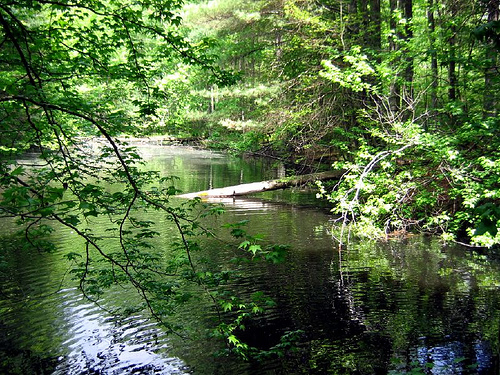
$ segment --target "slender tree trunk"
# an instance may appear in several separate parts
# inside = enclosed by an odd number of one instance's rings
[[[212,85],[210,88],[210,102],[209,113],[211,113],[215,112],[215,99],[214,88]]]
[[[498,53],[496,49],[490,46],[486,50],[486,58],[488,62],[488,66],[485,71],[484,110],[485,117],[494,117],[498,112],[497,104],[498,98],[498,94],[494,86],[494,81],[498,74],[497,70],[498,66]],[[488,22],[495,22],[500,20],[500,0],[489,0],[487,6],[488,18]]]
[[[282,50],[282,35],[280,30],[278,30],[275,37],[276,57],[277,61],[279,62],[281,59],[283,51]]]
[[[449,83],[448,96],[449,100],[453,101],[458,98],[458,82],[456,62],[456,38],[457,30],[456,26],[452,21],[450,27],[451,36],[448,40],[449,48],[449,52],[448,77]],[[451,20],[453,20],[457,15],[457,11],[455,2],[451,2]]]
[[[389,24],[391,31],[391,37],[389,41],[389,44],[391,51],[395,51],[397,48],[396,37],[397,20],[396,22],[395,14],[397,10],[397,0],[391,0],[389,1],[390,9],[390,15]]]
[[[398,57],[395,61],[395,67],[403,66],[402,71],[400,76],[396,75],[390,86],[390,109],[395,115],[403,109],[405,104],[410,104],[413,96],[412,92],[413,78],[414,72],[412,51],[409,44],[413,36],[413,32],[411,24],[413,13],[413,0],[389,0],[390,12],[391,14],[389,24],[391,31],[391,36],[389,42],[389,48],[393,53],[401,49],[403,57]],[[405,21],[405,27],[398,27],[398,20],[397,16],[399,10]],[[403,115],[404,120],[409,118],[411,113],[407,111]]]
[[[389,47],[391,52],[394,52],[398,50],[399,46],[397,42],[398,37],[397,28],[397,22],[395,16],[397,9],[397,0],[390,0],[390,14],[389,25],[391,30],[391,34],[389,38]],[[391,111],[394,112],[398,111],[400,107],[400,90],[397,73],[390,85],[390,99],[389,97]]]
[[[437,101],[438,81],[438,64],[436,46],[434,39],[435,37],[435,28],[436,26],[434,12],[434,0],[429,0],[428,5],[428,11],[427,11],[429,30],[429,41],[431,53],[431,108],[434,112],[436,110],[438,105]]]
[[[369,42],[371,47],[377,51],[381,50],[381,7],[380,0],[370,0],[370,26],[369,30],[370,34],[370,38]]]
[[[457,91],[458,81],[456,69],[455,50],[455,42],[456,44],[455,36],[452,36],[449,40],[450,51],[448,71],[449,88],[448,93],[449,100],[453,101],[457,99]]]
[[[409,47],[405,45],[405,63],[406,63],[404,75],[405,81],[407,99],[411,99],[413,95],[412,94],[413,78],[414,74],[413,57]],[[406,18],[404,39],[406,44],[410,43],[413,36],[412,24],[413,12],[413,0],[400,0],[403,13],[405,20]]]
[[[413,77],[414,75],[413,58],[410,44],[413,37],[412,23],[413,13],[413,0],[399,0],[399,7],[404,19],[405,19],[404,27],[400,32],[400,41],[403,47],[403,60],[402,62],[404,66],[403,75],[403,82],[401,92],[401,97],[403,114],[403,120],[408,120],[411,116],[411,112],[413,97]]]
[[[360,22],[360,28],[359,32],[360,40],[363,46],[368,46],[370,42],[370,16],[368,6],[368,0],[358,0],[358,15]]]
[[[355,36],[359,35],[359,22],[358,9],[357,11],[358,5],[357,0],[351,0],[348,5],[348,12],[351,17],[350,28],[350,34]]]

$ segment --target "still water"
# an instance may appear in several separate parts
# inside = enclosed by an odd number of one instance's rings
[[[137,297],[129,290],[111,290],[99,307],[82,298],[68,271],[72,265],[62,256],[69,251],[82,251],[82,243],[72,231],[65,230],[52,234],[59,247],[57,252],[13,251],[15,240],[9,234],[15,230],[8,222],[3,222],[1,230],[4,235],[0,255],[0,372],[24,374],[327,374],[399,374],[408,372],[427,374],[499,374],[500,308],[500,260],[498,255],[442,244],[435,239],[416,237],[383,243],[358,240],[340,254],[331,236],[332,222],[327,210],[314,208],[314,193],[279,191],[226,201],[226,213],[217,219],[216,226],[247,220],[249,234],[263,234],[268,241],[290,245],[286,260],[282,264],[254,263],[232,265],[230,251],[213,240],[205,240],[203,256],[222,267],[236,267],[241,275],[233,286],[244,297],[261,291],[274,300],[265,313],[250,321],[242,335],[251,345],[266,350],[279,344],[283,334],[294,338],[294,348],[286,347],[281,356],[270,356],[260,361],[243,362],[231,357],[215,356],[216,341],[197,333],[209,325],[215,314],[208,304],[194,303],[178,314],[178,319],[192,322],[193,338],[169,336],[145,314],[136,313],[123,318],[106,312],[117,305],[126,305]],[[283,175],[281,167],[262,160],[244,160],[218,153],[187,148],[146,146],[140,148],[149,168],[180,177],[176,187],[187,192],[279,177]]]

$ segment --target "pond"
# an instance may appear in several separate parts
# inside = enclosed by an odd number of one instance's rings
[[[187,304],[175,319],[191,322],[193,337],[185,338],[169,335],[144,313],[116,316],[106,311],[114,306],[129,304],[136,299],[134,292],[124,289],[111,289],[99,307],[85,300],[78,291],[78,284],[67,274],[72,265],[62,256],[69,251],[83,251],[82,243],[72,231],[62,230],[51,234],[59,249],[50,253],[39,253],[34,250],[14,251],[16,241],[10,234],[15,230],[7,220],[2,222],[3,241],[0,254],[0,372],[26,374],[36,373],[73,374],[385,374],[419,373],[432,374],[499,374],[500,308],[500,258],[497,253],[476,251],[458,246],[444,245],[434,238],[419,236],[382,243],[358,239],[340,253],[331,234],[333,222],[327,209],[317,207],[313,192],[287,190],[257,194],[252,197],[225,200],[226,213],[216,219],[216,226],[248,220],[246,228],[251,235],[261,234],[270,242],[290,245],[285,261],[279,264],[250,262],[234,264],[232,251],[211,238],[203,242],[202,257],[219,266],[236,269],[241,276],[230,287],[249,298],[260,291],[273,300],[264,313],[246,322],[246,330],[239,332],[250,344],[261,349],[282,348],[279,354],[245,362],[235,357],[216,355],[216,340],[198,333],[209,327],[215,314],[209,304],[200,300]],[[186,192],[282,177],[283,168],[270,161],[238,158],[219,153],[183,147],[140,146],[149,168],[180,177],[177,187]],[[225,230],[217,235],[227,242],[232,241]]]

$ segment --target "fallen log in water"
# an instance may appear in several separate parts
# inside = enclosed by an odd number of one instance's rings
[[[218,188],[202,191],[178,195],[178,197],[192,199],[197,197],[204,198],[223,198],[239,196],[260,192],[282,189],[294,186],[303,185],[310,182],[340,178],[344,171],[327,171],[329,172],[324,172],[298,176],[288,178],[264,181],[230,186],[222,188]]]

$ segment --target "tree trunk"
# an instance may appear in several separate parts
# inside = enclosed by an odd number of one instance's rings
[[[411,26],[413,15],[413,0],[400,0],[403,13],[405,20],[406,18],[405,29],[405,34],[403,39],[405,40],[406,44],[410,42],[413,37],[413,31]],[[405,80],[405,84],[407,88],[406,93],[409,97],[410,100],[412,96],[413,74],[414,76],[413,58],[409,47],[405,45],[406,64],[404,76]]]
[[[455,45],[455,37],[451,37],[449,41],[450,45],[450,59],[448,69],[449,88],[448,93],[449,100],[453,101],[457,99],[457,88],[458,82],[456,70],[455,51],[454,53]]]
[[[397,11],[397,0],[390,0],[389,4],[390,4],[389,26],[390,26],[391,33],[389,37],[389,47],[391,52],[395,52],[399,49],[399,45],[397,41],[398,37],[397,28],[397,24],[395,16]],[[400,89],[398,77],[397,72],[394,78],[390,84],[390,95],[389,99],[391,112],[395,113],[399,111],[400,105]]]
[[[210,100],[209,113],[214,113],[215,111],[215,99],[214,88],[213,84],[210,88]]]
[[[370,0],[370,26],[369,30],[370,34],[369,42],[369,46],[378,51],[381,49],[381,9],[380,0]]]
[[[402,119],[406,120],[410,118],[412,114],[411,112],[413,107],[413,76],[414,74],[413,59],[411,48],[409,44],[413,36],[412,26],[411,26],[413,14],[413,0],[399,0],[399,8],[405,21],[404,28],[400,29],[398,35],[399,36],[398,40],[402,47],[402,62],[403,70],[402,75],[403,81],[401,85],[400,93],[401,97],[400,101],[402,106],[401,108],[402,112]]]
[[[448,41],[449,47],[449,51],[448,78],[449,82],[448,97],[451,102],[458,98],[458,80],[456,68],[456,38],[457,30],[456,26],[452,20],[450,27],[451,35]],[[456,4],[453,1],[451,4],[451,19],[454,19],[458,13]]]
[[[486,49],[486,58],[488,62],[488,66],[485,71],[484,110],[485,117],[494,117],[498,112],[497,104],[498,94],[494,86],[494,81],[498,74],[497,70],[498,66],[498,51],[492,46]],[[500,0],[489,0],[487,5],[488,19],[488,23],[492,22],[499,21],[500,17]]]
[[[351,0],[349,3],[348,8],[348,12],[351,17],[350,26],[350,34],[355,35],[355,36],[359,35],[359,23],[357,7],[357,0]]]
[[[360,42],[363,47],[369,45],[370,37],[370,16],[368,6],[368,0],[358,0],[358,17],[360,21],[360,33],[359,31]]]
[[[199,197],[203,199],[210,198],[223,198],[241,196],[259,192],[282,189],[294,186],[303,185],[307,183],[322,180],[328,180],[340,178],[345,171],[327,171],[329,172],[318,173],[299,176],[293,178],[272,180],[237,185],[221,188],[212,189],[203,191],[178,195],[178,197],[191,199]]]
[[[436,110],[438,105],[437,101],[438,79],[438,66],[436,46],[434,39],[435,37],[435,28],[436,26],[434,12],[434,0],[429,0],[428,5],[428,11],[427,11],[429,30],[429,42],[431,51],[431,108],[434,112]]]

